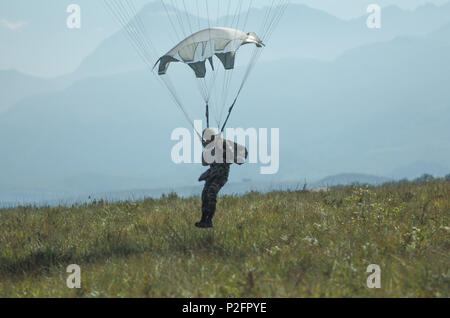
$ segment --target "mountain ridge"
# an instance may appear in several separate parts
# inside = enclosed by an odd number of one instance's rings
[[[450,118],[446,85],[445,69],[440,63],[449,67],[450,48],[438,53],[431,47],[420,49],[406,61],[404,55],[405,45],[400,45],[400,51],[385,61],[381,54],[387,45],[398,46],[398,39],[361,50],[357,49],[346,57],[332,62],[312,62],[302,59],[263,63],[259,67],[231,121],[238,127],[281,127],[284,136],[281,140],[281,158],[291,158],[281,164],[280,174],[275,178],[258,176],[258,167],[253,165],[237,170],[236,177],[263,180],[283,181],[293,177],[311,179],[341,171],[366,171],[370,174],[384,175],[409,159],[423,159],[423,153],[434,154],[430,160],[446,163],[445,139],[438,137],[448,135],[446,120]],[[133,72],[102,78],[91,78],[83,80],[56,94],[46,94],[23,101],[16,107],[0,116],[0,133],[5,136],[0,144],[5,153],[0,159],[2,180],[8,180],[8,184],[23,184],[27,180],[43,186],[45,177],[79,175],[87,170],[129,176],[152,177],[155,184],[163,185],[172,176],[177,176],[179,186],[197,178],[203,168],[190,165],[181,166],[166,164],[159,166],[157,176],[153,167],[170,159],[170,127],[183,127],[185,123],[182,115],[173,106],[167,107],[169,102],[166,94],[159,89],[148,72]],[[274,85],[284,83],[275,87],[276,95],[258,93],[262,85]],[[375,84],[384,92],[374,100],[367,99],[372,93]],[[417,36],[408,47],[423,48],[423,39]],[[266,112],[254,113],[255,107],[245,107],[246,104],[259,104]],[[301,151],[290,146],[294,136]],[[429,73],[425,84],[420,77],[425,71]],[[432,102],[427,111],[421,106]],[[420,62],[424,57],[428,57],[427,63]],[[411,89],[419,95],[410,96]],[[279,105],[275,110],[270,104]],[[361,102],[370,103],[361,107]],[[339,107],[333,107],[333,103],[338,103]]]

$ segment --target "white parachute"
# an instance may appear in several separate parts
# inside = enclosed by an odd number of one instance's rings
[[[184,97],[180,95],[177,88],[187,85],[186,81],[175,84],[171,77],[169,68],[172,63],[184,63],[192,74],[206,109],[207,126],[210,127],[210,117],[214,117],[216,126],[223,131],[254,66],[259,58],[275,27],[279,22],[290,0],[159,0],[160,7],[164,10],[169,27],[162,27],[150,30],[145,26],[149,24],[144,15],[139,12],[133,0],[103,0],[106,6],[123,28],[130,41],[144,62],[168,90],[173,100],[193,127],[193,122]],[[165,39],[177,37],[172,49],[161,52],[158,47],[157,35]],[[228,115],[224,117],[226,107],[228,107]],[[245,46],[247,52],[241,52]]]
[[[204,78],[206,75],[206,60],[209,60],[212,70],[214,70],[213,56],[216,56],[221,62],[226,70],[234,69],[235,63],[235,57],[238,49],[243,45],[253,43],[259,48],[263,47],[263,43],[254,32],[246,33],[239,30],[215,27],[200,31],[186,38],[171,50],[158,60],[159,66],[158,75],[165,75],[167,71],[168,67],[171,62],[177,62],[181,61],[189,65],[194,71],[197,78]]]

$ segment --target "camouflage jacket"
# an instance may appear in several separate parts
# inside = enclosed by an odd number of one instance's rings
[[[225,163],[221,164],[212,164],[208,170],[200,176],[199,181],[207,181],[215,179],[227,180],[229,175],[230,169],[231,164]]]
[[[248,152],[246,148],[235,143],[227,140],[220,139],[216,142],[208,144],[204,144],[205,150],[210,152],[210,155],[215,156],[216,152],[218,155],[216,159],[220,162],[214,161],[212,163],[205,161],[205,152],[202,157],[202,162],[203,166],[211,166],[208,170],[200,176],[199,181],[206,181],[214,179],[220,179],[227,180],[229,173],[231,164],[235,163],[240,165],[244,164],[244,163],[248,156]]]

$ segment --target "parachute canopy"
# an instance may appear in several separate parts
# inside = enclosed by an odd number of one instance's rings
[[[213,58],[214,54],[219,59],[226,70],[234,69],[236,51],[243,45],[248,44],[255,44],[259,49],[264,45],[255,33],[252,32],[248,33],[235,29],[220,27],[215,27],[200,31],[188,37],[182,41],[171,50],[159,59],[155,66],[159,63],[158,75],[165,75],[171,62],[183,62],[189,65],[194,71],[197,78],[204,78],[206,74],[206,68],[205,63],[208,59],[213,70],[214,70]]]
[[[288,0],[155,0],[141,8],[136,4],[137,0],[103,0],[105,6],[122,27],[122,31],[146,66],[156,75],[157,81],[167,88],[174,103],[182,112],[191,125],[195,129],[192,117],[205,114],[207,127],[211,127],[210,120],[214,120],[214,125],[223,131],[250,75],[275,28],[289,4]],[[194,71],[191,78],[192,71],[187,67],[168,69],[175,62],[186,64]],[[245,30],[255,31],[246,34]],[[200,95],[192,94],[197,90]],[[174,48],[167,52],[170,47]],[[200,133],[196,131],[200,138]]]

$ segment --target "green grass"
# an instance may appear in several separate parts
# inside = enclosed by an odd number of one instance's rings
[[[40,208],[24,207],[8,210],[0,210],[0,297],[450,297],[449,253],[450,249],[450,181],[439,180],[425,183],[404,183],[379,187],[348,187],[319,192],[276,192],[267,194],[251,193],[241,197],[220,197],[213,230],[198,230],[192,225],[200,218],[200,198],[181,199],[173,195],[157,200],[148,199],[142,202],[107,203],[101,202],[76,207]],[[368,264],[378,264],[381,268],[382,289],[370,289],[365,285],[368,275],[366,271]],[[82,289],[68,289],[66,267],[70,264],[81,265]]]

